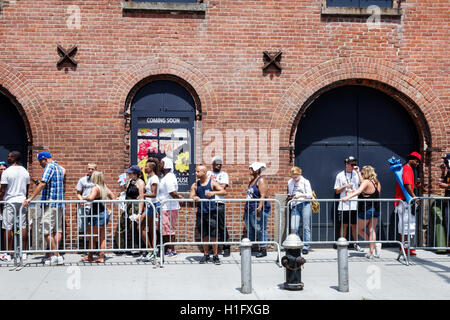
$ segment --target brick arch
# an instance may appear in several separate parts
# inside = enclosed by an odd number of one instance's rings
[[[43,147],[50,150],[55,146],[55,137],[52,116],[45,102],[40,96],[37,91],[27,79],[17,70],[0,61],[0,91],[10,98],[11,102],[16,106],[20,114],[23,118],[27,131],[27,135],[30,145]]]
[[[142,83],[143,80],[156,76],[165,75],[177,77],[191,86],[197,96],[194,99],[198,105],[196,107],[199,112],[203,112],[214,109],[217,104],[217,100],[206,77],[200,72],[198,68],[193,65],[176,58],[170,57],[164,57],[160,56],[150,60],[142,61],[131,66],[121,73],[120,78],[112,85],[108,101],[108,103],[118,109],[119,113],[123,113],[127,103],[130,93],[135,88],[138,83]]]
[[[449,127],[449,121],[444,113],[445,109],[442,103],[427,84],[414,74],[398,66],[387,61],[370,58],[339,58],[318,65],[308,70],[294,82],[283,96],[271,119],[271,126],[281,128],[280,137],[282,145],[288,145],[293,146],[295,130],[299,122],[301,115],[313,101],[312,97],[316,97],[327,90],[331,89],[340,85],[355,84],[367,85],[383,91],[391,95],[405,107],[422,132],[418,132],[424,139],[422,146],[426,143],[426,147],[438,147],[445,150],[449,150],[449,141],[441,143],[446,145],[432,146],[431,137],[443,136],[445,129]]]

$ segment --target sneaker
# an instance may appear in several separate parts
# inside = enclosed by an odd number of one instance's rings
[[[61,256],[57,256],[56,263],[58,265],[64,265],[64,258]]]
[[[409,249],[409,255],[412,256],[416,256],[417,254],[416,255],[416,250],[414,249]]]
[[[213,256],[213,263],[216,265],[220,265],[221,263],[219,257],[220,256]]]
[[[224,257],[229,257],[231,253],[230,249],[224,249],[223,256]]]
[[[46,266],[57,265],[58,263],[58,257],[56,256],[51,256],[50,258],[46,259],[45,258],[44,265]]]
[[[303,255],[307,255],[309,252],[309,250],[307,249],[302,249],[302,253]]]
[[[257,255],[256,254],[256,258],[259,258],[267,256],[267,252],[266,249],[261,249]]]
[[[359,245],[355,243],[354,246],[355,251],[360,252],[364,252],[364,251]]]
[[[199,263],[202,264],[204,264],[208,262],[210,257],[209,254],[208,255],[204,255],[201,259]]]
[[[374,255],[371,253],[366,253],[365,257],[370,260],[374,258]]]
[[[375,246],[375,250],[373,256],[376,258],[380,258],[381,253],[381,249],[382,245],[381,243],[376,243]]]
[[[6,262],[10,262],[11,260],[11,256],[9,254],[5,253],[0,256],[0,260]]]
[[[155,259],[155,256],[153,252],[151,252],[147,254],[142,256],[142,259],[141,257],[140,261],[145,262],[149,262]]]

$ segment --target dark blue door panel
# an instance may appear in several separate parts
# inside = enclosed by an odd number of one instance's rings
[[[23,120],[16,108],[10,101],[8,98],[0,93],[0,161],[6,161],[10,151],[18,151],[22,153],[22,162],[25,167],[27,166],[27,138],[26,131]]]
[[[329,91],[320,96],[308,109],[298,125],[295,142],[295,164],[303,169],[303,175],[309,180],[318,197],[330,199],[337,197],[333,191],[336,174],[344,169],[344,159],[350,155],[357,157],[359,166],[370,165],[374,167],[382,186],[382,198],[394,198],[395,180],[393,175],[389,170],[387,159],[393,156],[404,160],[405,156],[414,150],[419,150],[419,137],[413,122],[404,108],[390,97],[374,89],[361,86],[346,86]],[[329,206],[325,209],[327,214],[321,217],[313,216],[312,239],[317,240],[324,240],[328,236],[328,240],[332,240],[332,227],[334,219],[335,208]],[[384,207],[382,214],[382,225],[381,235],[386,236],[396,226],[388,225],[391,207]]]
[[[179,185],[179,191],[188,191],[195,178],[195,169],[193,163],[195,156],[194,139],[195,103],[190,93],[182,86],[174,81],[164,80],[158,80],[150,83],[141,88],[136,94],[132,102],[131,108],[132,112],[131,127],[131,164],[143,163],[148,155],[160,158],[166,155],[172,157],[174,161],[183,158],[188,151],[191,162],[188,169],[175,167],[175,172]]]

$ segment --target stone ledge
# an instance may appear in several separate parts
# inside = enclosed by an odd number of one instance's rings
[[[158,11],[167,11],[190,12],[195,12],[202,13],[206,12],[206,3],[178,3],[156,2],[142,2],[122,1],[122,10],[135,10]]]
[[[372,9],[369,12],[367,8],[360,8],[338,7],[321,7],[321,15],[340,15],[345,16],[343,15],[352,16],[370,16],[375,13]],[[389,16],[398,17],[402,16],[403,12],[403,8],[380,8],[380,12],[381,16]]]

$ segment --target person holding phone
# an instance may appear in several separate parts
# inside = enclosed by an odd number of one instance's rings
[[[441,175],[439,185],[440,188],[444,189],[444,197],[450,197],[450,152],[442,156],[443,161],[440,166],[441,171]],[[450,228],[450,221],[449,217],[450,211],[450,200],[443,200],[443,204],[444,224],[447,236],[447,242],[450,246],[450,234],[449,236]]]
[[[345,197],[350,195],[358,189],[362,180],[361,174],[357,165],[355,157],[350,156],[345,159],[345,169],[337,174],[334,187],[335,193],[340,195],[341,200]],[[340,237],[347,238],[348,225],[351,224],[351,235],[354,241],[358,241],[357,232],[357,209],[358,205],[357,201],[345,201],[347,202],[340,201],[338,207],[340,227]],[[354,249],[359,252],[364,252],[356,242],[354,245]]]

